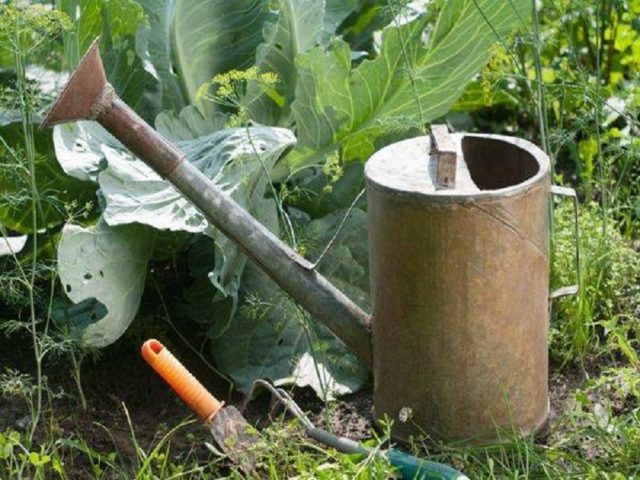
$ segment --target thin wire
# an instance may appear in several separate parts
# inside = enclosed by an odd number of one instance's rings
[[[324,258],[333,245],[337,239],[342,230],[345,225],[347,220],[354,209],[356,205],[364,194],[367,189],[362,189],[350,206],[342,220],[338,228],[332,238],[325,247],[315,262],[311,265],[311,269],[316,269],[316,268]]]

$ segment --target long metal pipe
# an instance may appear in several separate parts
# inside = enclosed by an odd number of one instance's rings
[[[324,324],[370,368],[372,360],[369,315],[313,268],[311,263],[292,249],[254,218],[193,165],[185,160],[185,155],[160,135],[119,98],[105,77],[97,42],[93,43],[44,121],[42,125],[52,125],[82,119],[96,120],[138,157],[169,182],[203,213],[207,219],[233,241],[266,273],[313,316]]]

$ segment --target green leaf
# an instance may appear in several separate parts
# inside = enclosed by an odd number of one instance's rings
[[[160,177],[95,123],[79,122],[72,126],[57,127],[54,136],[57,155],[66,172],[79,178],[97,180],[103,202],[103,218],[107,224],[113,226],[137,223],[147,225],[157,229],[178,232],[205,233],[216,240],[216,263],[210,279],[223,295],[232,299],[235,306],[239,283],[246,261],[236,244],[211,227],[203,215],[168,182]],[[239,204],[277,233],[278,224],[274,200],[264,198],[269,180],[265,172],[270,172],[286,150],[295,145],[295,138],[289,130],[269,127],[250,127],[225,130],[191,140],[178,142],[177,146],[191,163],[210,178]],[[179,135],[185,134],[180,123]]]
[[[73,68],[93,41],[100,36],[100,49],[107,77],[123,100],[146,119],[155,118],[156,111],[161,109],[157,92],[157,81],[145,70],[143,62],[136,53],[136,35],[141,27],[149,24],[144,10],[135,0],[60,0],[58,6],[74,20],[75,31],[64,36],[66,62]]]
[[[294,95],[297,78],[295,58],[298,53],[306,51],[317,45],[323,28],[322,18],[324,18],[324,0],[280,0],[276,17],[265,23],[263,35],[265,42],[258,47],[256,61],[260,73],[273,72],[278,76],[278,83],[275,89],[277,93],[264,92],[259,84],[251,85],[247,97],[247,107],[251,118],[263,124],[276,125],[286,121]]]
[[[353,10],[356,1],[316,0],[279,0],[277,15],[265,23],[263,34],[265,41],[258,47],[256,61],[260,73],[272,72],[277,75],[279,81],[274,91],[266,91],[258,84],[251,85],[246,100],[249,113],[254,120],[267,125],[287,125],[291,103],[293,102],[297,79],[295,59],[298,54],[309,50],[319,44],[326,44],[344,18]]]
[[[24,137],[22,125],[18,123],[0,127],[0,156],[6,163],[0,170],[0,223],[10,230],[25,234],[33,233],[31,182],[28,162],[24,154]],[[51,137],[48,132],[41,130],[35,134],[36,157],[34,167],[39,201],[42,211],[38,208],[38,229],[54,227],[64,222],[68,216],[67,207],[73,210],[95,200],[93,190],[86,184],[63,174],[55,159],[50,153],[52,150]],[[48,155],[40,155],[39,152],[46,152]]]
[[[181,110],[179,115],[172,111],[164,111],[157,116],[155,122],[155,126],[158,132],[166,138],[172,141],[191,140],[210,134],[223,129],[227,120],[227,116],[217,112],[213,112],[209,115],[204,115],[196,106],[190,105]]]
[[[79,179],[98,181],[104,201],[104,219],[111,226],[139,223],[163,230],[214,234],[202,214],[167,181],[158,176],[152,169],[132,155],[128,150],[95,122],[79,122],[55,127],[54,142],[57,159],[66,173]],[[269,171],[286,150],[295,144],[295,138],[291,132],[285,129],[262,127],[226,129],[225,130],[191,140],[177,142],[177,146],[192,164],[212,179],[237,201],[249,210],[253,210],[253,200],[257,201],[264,195],[267,179],[264,175],[264,168]],[[183,129],[183,124],[166,122],[165,126],[170,136],[174,135],[172,127],[178,124],[178,136],[189,136]],[[253,199],[254,191],[258,191],[257,198]]]
[[[79,180],[97,182],[99,172],[107,166],[103,148],[116,147],[122,144],[96,122],[84,121],[78,122],[55,126],[53,132],[53,140],[56,157],[60,165],[66,174]]]
[[[514,107],[518,105],[519,99],[507,89],[506,85],[501,85],[497,87],[488,89],[479,81],[471,81],[468,85],[464,92],[452,107],[452,111],[467,112],[472,112],[487,108],[499,106]]]
[[[60,279],[67,297],[74,303],[81,303],[93,298],[105,307],[108,312],[103,318],[87,325],[81,324],[72,333],[88,346],[103,347],[115,342],[126,330],[136,315],[144,288],[148,261],[151,250],[152,235],[148,228],[137,225],[132,225],[114,228],[101,221],[97,226],[86,228],[75,225],[67,224],[63,229],[58,248],[58,267]]]
[[[233,69],[243,69],[248,67],[254,62],[256,49],[262,40],[262,27],[268,15],[267,0],[175,0],[174,19],[172,39],[177,71],[184,84],[185,93],[190,103],[194,103],[196,91],[200,85],[212,79],[215,75]]]
[[[136,40],[136,51],[143,61],[146,70],[160,82],[161,88],[161,102],[164,108],[180,112],[187,104],[187,100],[185,96],[181,79],[175,72],[173,59],[172,46],[173,13],[176,4],[176,0],[137,0],[143,8],[149,20],[149,26],[139,31]]]
[[[31,464],[36,467],[41,467],[45,465],[51,461],[51,457],[49,455],[43,454],[41,455],[36,452],[30,452],[28,457]]]
[[[134,0],[64,0],[57,6],[73,18],[76,31],[75,40],[76,54],[79,58],[88,48],[95,39],[102,34],[106,23],[108,23],[108,32],[112,40],[117,41],[131,35],[135,35],[140,25],[147,21],[142,7]]]
[[[363,385],[367,377],[366,371],[349,351],[323,326],[310,321],[279,287],[251,262],[245,270],[240,291],[240,304],[230,326],[220,334],[216,328],[208,333],[213,338],[212,351],[220,368],[231,376],[239,389],[246,392],[256,378],[267,378],[279,383],[294,383],[300,386],[310,386],[323,398],[355,391]],[[341,234],[320,267],[322,273],[364,308],[369,306],[368,281],[368,245],[361,239],[366,236],[366,212],[354,210]],[[318,254],[333,235],[345,212],[341,210],[303,226],[305,238],[314,239],[310,246],[314,256]]]
[[[398,28],[390,27],[384,30],[380,55],[373,60],[366,60],[354,69],[351,65],[351,52],[347,44],[340,40],[334,41],[328,51],[318,48],[298,56],[299,79],[292,111],[296,122],[299,146],[288,162],[296,167],[321,161],[329,154],[341,147],[345,160],[365,160],[384,143],[382,136],[394,131],[406,131],[444,115],[463,91],[468,81],[479,71],[489,58],[492,44],[497,41],[494,30],[504,37],[520,24],[520,17],[526,18],[530,8],[529,1],[497,2],[490,0],[456,0],[446,3],[428,46],[423,46],[422,37],[427,23],[424,16]],[[492,24],[490,28],[484,18]]]
[[[203,215],[167,181],[163,179],[123,147],[101,146],[107,162],[107,168],[100,172],[98,180],[105,202],[104,219],[111,226],[135,223],[141,223],[158,229],[214,235]],[[259,159],[253,150],[252,141],[268,172],[285,150],[295,144],[295,139],[289,130],[261,127],[247,129],[228,129],[190,141],[178,142],[177,146],[191,163],[221,187],[224,191],[249,210],[253,210],[253,200],[258,200],[263,197],[266,185],[266,178]],[[252,196],[257,189],[258,198]]]
[[[325,0],[325,10],[323,30],[329,35],[333,35],[346,18],[354,11],[357,5],[357,0]]]

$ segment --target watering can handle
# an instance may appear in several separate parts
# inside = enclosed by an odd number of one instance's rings
[[[574,213],[574,226],[575,248],[576,285],[573,285],[559,288],[550,292],[550,300],[554,299],[577,294],[579,290],[580,280],[580,258],[579,235],[578,212],[578,198],[575,190],[571,188],[555,185],[551,185],[551,194],[554,195],[566,197],[570,197],[573,199]]]
[[[441,124],[433,124],[431,127],[431,136],[430,134],[431,148],[430,155],[434,156],[437,162],[436,175],[436,188],[441,189],[453,189],[456,185],[456,174],[457,152],[449,132],[447,125]]]

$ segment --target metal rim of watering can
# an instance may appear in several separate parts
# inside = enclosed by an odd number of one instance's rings
[[[493,190],[487,190],[471,193],[456,192],[455,190],[446,190],[434,193],[419,191],[406,191],[400,192],[396,189],[379,183],[372,179],[368,172],[367,166],[369,162],[365,166],[365,174],[367,186],[391,195],[419,200],[427,200],[434,203],[465,203],[488,202],[522,194],[535,187],[545,176],[550,177],[550,159],[541,149],[531,142],[516,137],[494,134],[456,133],[450,133],[454,142],[466,137],[496,140],[509,143],[534,157],[540,169],[531,177],[515,185]],[[386,147],[373,155],[384,154]]]
[[[433,192],[414,190],[399,191],[397,188],[382,184],[375,180],[370,168],[366,173],[367,188],[377,189],[387,195],[444,204],[460,203],[464,204],[488,202],[525,194],[530,190],[538,186],[545,176],[550,179],[551,166],[548,155],[534,144],[521,138],[496,134],[450,133],[447,139],[451,141],[461,143],[463,138],[477,138],[502,141],[510,144],[531,155],[535,160],[539,168],[535,174],[520,183],[502,188],[470,193],[466,192],[457,192],[453,189],[443,191]],[[576,284],[559,288],[550,292],[549,299],[552,300],[577,294],[579,290],[580,280],[580,259],[578,209],[578,198],[574,189],[556,185],[550,185],[549,190],[550,195],[568,197],[573,198]],[[433,149],[433,134],[429,139],[429,147]],[[384,154],[384,148],[375,155]]]

